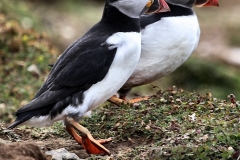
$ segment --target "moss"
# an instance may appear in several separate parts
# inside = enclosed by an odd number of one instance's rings
[[[57,57],[57,50],[53,47],[45,34],[40,34],[31,29],[25,29],[20,25],[18,21],[12,19],[3,14],[0,14],[0,35],[1,33],[0,42],[0,84],[0,103],[2,107],[0,109],[0,116],[3,117],[2,121],[8,122],[11,120],[11,116],[14,111],[18,107],[25,104],[27,99],[27,101],[31,99],[42,84],[45,78],[45,75],[49,72],[50,68],[48,64],[52,63]],[[29,67],[34,66],[35,68],[29,72]]]
[[[240,151],[240,129],[238,125],[239,118],[238,114],[240,110],[239,104],[232,103],[225,100],[220,100],[212,97],[210,93],[201,96],[197,94],[174,89],[164,91],[160,91],[149,100],[135,104],[132,106],[125,105],[118,107],[109,104],[105,106],[92,115],[93,118],[85,119],[80,123],[84,125],[93,133],[94,137],[103,138],[114,137],[114,142],[126,141],[132,139],[136,142],[144,139],[145,145],[140,146],[125,154],[125,156],[131,159],[135,158],[140,159],[141,155],[145,155],[147,159],[221,159],[229,159],[234,151]],[[228,149],[233,147],[233,150]]]
[[[219,98],[225,99],[227,94],[233,93],[235,96],[240,97],[239,91],[240,89],[240,74],[239,70],[231,66],[220,63],[221,62],[212,61],[193,56],[193,57],[189,58],[186,62],[175,71],[171,74],[167,76],[155,83],[156,85],[164,87],[164,86],[175,85],[178,87],[183,88],[190,91],[194,91],[203,94],[207,92],[210,92]]]

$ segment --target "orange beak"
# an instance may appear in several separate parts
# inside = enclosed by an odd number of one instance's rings
[[[207,0],[209,1],[205,4],[203,5],[206,6],[219,6],[218,0]]]
[[[158,0],[159,2],[159,4],[161,4],[159,8],[155,13],[163,12],[167,12],[171,11],[168,5],[165,1],[166,0]]]
[[[210,6],[219,6],[218,0],[205,0],[207,1],[203,3],[199,2],[202,0],[198,0],[196,1],[196,5],[197,7]]]
[[[153,4],[151,6],[147,11],[146,13],[149,14],[157,13],[162,12],[169,12],[170,10],[169,6],[168,5],[165,1],[166,0],[154,0]]]

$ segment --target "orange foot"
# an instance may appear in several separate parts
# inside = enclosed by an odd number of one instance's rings
[[[124,98],[125,99],[118,98],[118,97],[114,95],[115,96],[113,96],[109,99],[107,100],[110,102],[118,106],[120,106],[122,104],[131,104],[139,102],[144,100],[148,100],[150,98],[148,96],[137,98],[135,98],[131,100],[127,100]]]
[[[105,139],[95,140],[92,136],[91,134],[87,135],[86,137],[82,137],[82,143],[84,144],[82,144],[85,149],[86,150],[88,154],[106,154],[110,155],[110,151],[100,144],[102,144],[107,143],[113,140],[111,138]]]
[[[127,101],[130,103],[136,103],[144,100],[148,100],[149,98],[149,96],[145,96],[145,97],[134,98],[134,99]]]
[[[110,155],[110,151],[107,149],[102,145],[101,144],[107,143],[113,140],[111,138],[105,139],[95,140],[92,136],[90,132],[84,127],[79,124],[71,118],[67,117],[67,122],[71,125],[66,125],[66,129],[71,136],[72,134],[72,136],[78,144],[82,145],[84,149],[85,149],[88,154],[106,154]],[[78,135],[75,129],[81,133],[82,135],[82,137]]]

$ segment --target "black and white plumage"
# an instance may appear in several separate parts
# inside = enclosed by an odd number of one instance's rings
[[[142,85],[150,83],[158,79],[163,77],[172,72],[188,59],[188,58],[196,48],[199,41],[200,35],[200,29],[197,17],[192,8],[195,3],[199,5],[209,4],[214,5],[209,1],[214,1],[215,6],[218,0],[166,0],[172,12],[159,13],[151,14],[153,15],[142,16],[140,20],[141,24],[142,40],[142,50],[140,59],[138,64],[136,68],[131,76],[124,85],[119,91],[120,97],[125,98],[127,94],[133,87]]]
[[[19,109],[16,113],[17,118],[14,123],[9,126],[10,129],[22,124],[33,126],[48,126],[59,120],[64,120],[67,130],[74,138],[78,143],[82,144],[88,153],[97,154],[104,153],[109,154],[110,152],[102,145],[103,141],[95,141],[87,129],[76,123],[86,112],[98,106],[112,96],[126,81],[130,76],[135,68],[140,57],[141,47],[141,39],[139,18],[141,13],[150,7],[154,0],[107,0],[102,18],[99,23],[94,26],[81,38],[67,48],[54,65],[47,79],[33,99],[26,105]],[[79,130],[86,138],[77,135],[75,129]]]

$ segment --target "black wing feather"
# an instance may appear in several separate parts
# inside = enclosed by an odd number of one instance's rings
[[[110,67],[108,63],[105,62],[110,61],[112,61],[114,57],[116,50],[110,51],[109,51],[104,47],[98,47],[100,48],[93,49],[90,51],[83,52],[80,54],[75,54],[76,56],[74,58],[64,57],[70,60],[66,61],[64,60],[66,59],[60,59],[60,63],[56,64],[49,76],[47,80],[48,87],[53,89],[64,86],[82,86],[87,83],[90,84],[94,84],[103,79],[102,73],[103,73],[104,77],[109,68]],[[68,55],[71,56],[73,55]]]
[[[106,75],[115,56],[116,50],[108,50],[104,47],[99,47],[101,48],[91,50],[84,54],[82,54],[71,61],[72,62],[67,63],[60,57],[58,65],[61,67],[56,67],[52,69],[51,73],[33,100],[28,104],[17,111],[16,114],[17,115],[21,113],[30,111],[34,110],[51,105],[54,107],[55,103],[72,95],[78,92],[87,90],[92,85],[102,80]],[[101,56],[97,55],[101,53]],[[64,63],[65,65],[60,64]]]

